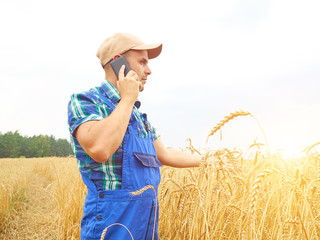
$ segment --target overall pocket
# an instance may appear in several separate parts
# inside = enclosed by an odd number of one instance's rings
[[[146,199],[140,198],[135,200],[134,197],[130,197],[130,199],[126,199],[120,200],[114,199],[100,202],[98,212],[102,218],[98,221],[96,221],[94,233],[96,239],[100,239],[102,232],[108,227],[105,237],[105,239],[112,240],[127,239],[131,239],[130,234],[131,233],[134,239],[145,239],[148,229],[147,223],[149,222],[150,213],[152,210],[152,199]]]
[[[157,158],[156,155],[138,152],[133,152],[134,160],[137,167],[135,169],[137,174],[141,181],[139,185],[140,188],[145,186],[147,185],[151,185],[155,187],[156,189],[159,184],[161,179],[159,167],[163,166]]]
[[[134,157],[144,166],[147,167],[161,167],[162,165],[155,155],[151,154],[137,152],[133,152]]]

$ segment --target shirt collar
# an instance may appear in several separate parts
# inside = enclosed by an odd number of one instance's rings
[[[110,99],[113,104],[117,105],[121,98],[118,90],[106,79],[104,79],[99,89],[102,95],[103,95],[109,99]],[[134,105],[135,105],[135,107],[139,109],[141,105],[141,103],[137,98],[137,100]]]

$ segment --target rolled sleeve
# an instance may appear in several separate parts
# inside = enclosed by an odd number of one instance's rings
[[[155,141],[156,140],[158,139],[158,136],[156,132],[156,128],[152,126],[151,127],[151,132]]]
[[[74,94],[72,95],[68,105],[68,119],[69,131],[72,136],[73,136],[75,130],[82,124],[88,121],[95,120],[102,120],[104,117],[102,112],[95,100],[90,97],[89,94],[84,93],[80,93],[78,94]]]

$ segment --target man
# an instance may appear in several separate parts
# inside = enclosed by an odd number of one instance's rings
[[[140,102],[136,100],[140,92],[143,91],[151,71],[148,64],[150,59],[157,57],[161,52],[163,44],[145,44],[135,36],[124,33],[117,33],[105,40],[98,49],[97,55],[105,72],[105,79],[100,87],[93,88],[89,91],[72,95],[68,107],[68,120],[71,137],[80,172],[84,182],[88,188],[81,225],[81,239],[100,239],[103,230],[109,226],[105,238],[109,240],[114,239],[131,239],[130,232],[135,240],[150,239],[158,239],[158,215],[155,211],[156,198],[154,191],[148,190],[137,196],[133,196],[131,193],[151,184],[156,191],[161,178],[159,168],[162,164],[175,167],[192,167],[199,166],[201,158],[171,149],[165,148],[160,138],[157,137],[155,130],[147,120],[147,115],[139,111]],[[121,67],[118,76],[112,69],[110,62],[123,55],[131,69],[125,77],[124,72],[125,65]]]

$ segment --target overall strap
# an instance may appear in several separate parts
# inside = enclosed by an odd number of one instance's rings
[[[103,100],[104,103],[113,111],[115,109],[115,105],[108,99],[100,94],[96,92],[92,92],[92,94]]]
[[[89,190],[93,192],[94,192],[98,191],[96,189],[96,187],[92,180],[90,180],[88,176],[84,173],[81,170],[80,173],[82,177],[83,181],[86,185]]]
[[[92,92],[92,94],[99,98],[103,100],[103,101],[111,110],[112,112],[116,107],[111,101],[111,100],[103,96],[97,92]],[[130,122],[133,122],[135,118],[135,117],[133,113],[133,111],[130,117]],[[129,124],[130,126],[130,123]]]

